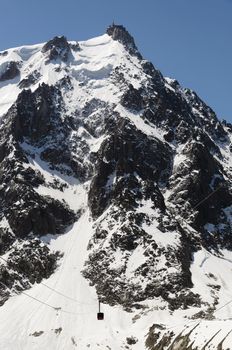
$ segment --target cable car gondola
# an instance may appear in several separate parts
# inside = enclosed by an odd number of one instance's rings
[[[99,312],[97,314],[97,320],[104,320],[104,313],[100,311],[100,300],[99,302]]]

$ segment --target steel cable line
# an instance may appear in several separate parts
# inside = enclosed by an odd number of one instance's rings
[[[176,328],[183,325],[185,327],[183,328],[188,328],[187,325],[191,323],[195,323],[199,325],[201,321],[202,320],[196,320],[198,321],[194,320],[189,320],[188,322],[184,324],[182,322],[180,325],[180,323],[174,326],[172,326],[165,328],[165,331],[168,330]],[[196,327],[195,324],[194,327]]]
[[[76,315],[83,315],[87,313],[74,313],[63,309],[59,307],[55,307],[30,295],[25,292],[21,291],[21,293],[32,299],[57,311],[59,311],[65,313]],[[62,293],[51,287],[41,282],[42,285],[47,288],[71,301],[79,303],[81,305],[95,305],[93,304],[87,303],[83,303]],[[193,210],[197,208],[199,206],[214,194],[220,189],[224,186],[222,185],[208,195],[202,200],[193,207]],[[68,253],[62,263],[62,267],[61,270],[63,270],[63,266],[65,261],[66,261],[67,257],[71,252],[73,248],[73,244],[69,249]],[[215,313],[225,307],[232,302],[232,298],[231,300],[221,307],[215,310],[214,313]],[[0,259],[7,263],[8,263],[7,260],[0,256]],[[168,329],[176,328],[178,326],[175,326],[167,328]],[[0,282],[3,285],[8,289],[10,289],[2,282]],[[194,322],[194,320],[190,320],[187,324],[191,322]],[[200,324],[203,320],[200,320],[198,323]],[[59,279],[58,279],[55,284],[56,285]]]
[[[195,210],[197,208],[203,203],[207,200],[218,191],[218,190],[223,188],[224,184],[225,183],[223,183],[219,185],[217,189],[216,189],[212,192],[199,202],[191,209]],[[215,313],[222,309],[231,303],[232,303],[232,299],[224,305],[214,311],[214,313]],[[186,222],[187,218],[184,218],[181,220]],[[202,322],[202,320],[199,321]]]
[[[219,185],[219,187],[208,195],[203,199],[199,202],[192,208],[193,210],[197,208],[198,207],[208,199],[220,189],[223,187],[223,183],[222,185]],[[188,219],[186,218],[182,218],[181,220],[186,222],[188,224],[186,220]],[[145,250],[144,252],[146,252],[149,247],[152,244],[149,244]],[[174,217],[174,213],[170,212],[171,216]],[[179,221],[175,218],[177,217],[173,218],[177,221]]]
[[[82,302],[78,300],[66,295],[61,292],[60,292],[57,290],[47,285],[42,282],[40,284],[56,293],[59,295],[64,297],[71,301],[75,302],[81,305],[87,305],[92,306],[96,304],[94,303],[88,303]]]
[[[204,321],[210,321],[208,322],[216,321],[218,320],[213,320],[199,319],[201,320],[197,319],[199,320],[190,320],[184,325],[185,329],[186,327],[189,323],[194,323],[192,322],[198,323],[198,325]],[[213,313],[215,313],[222,309],[231,303],[232,303],[232,299],[227,302],[227,303],[220,307],[216,309]],[[177,324],[179,325],[172,326],[165,329],[166,330],[173,329],[178,327],[182,325],[183,324]],[[226,319],[223,319],[223,321],[230,320],[230,318]]]
[[[48,307],[53,309],[54,311],[58,312],[58,311],[63,313],[75,315],[81,315],[92,314],[96,312],[80,313],[76,313],[62,309],[62,307],[57,307],[50,304],[39,299],[35,297],[30,295],[23,291],[21,291],[22,294],[42,304]],[[4,283],[0,281],[0,282],[5,288],[10,289]]]
[[[222,185],[219,185],[217,189],[216,189],[212,192],[199,202],[191,209],[194,210],[203,203],[207,200],[213,195],[220,189],[223,188],[224,184],[220,184]]]
[[[54,287],[51,287],[43,283],[40,283],[52,291],[62,296],[68,298],[66,299],[71,300],[74,302],[78,303],[82,305],[95,305],[95,303],[86,303],[79,301],[76,299],[70,297],[56,290],[55,288],[61,277],[61,275],[64,269],[65,262],[66,262],[68,257],[71,253],[73,249],[74,245],[74,243],[76,240],[76,234],[73,234],[70,238],[71,243],[69,247],[68,251],[65,255],[60,267],[60,273],[56,281],[55,282]],[[87,216],[87,212],[86,210],[83,215]],[[79,220],[81,218],[80,216]]]
[[[51,287],[41,282],[42,285],[54,292],[64,297],[69,300],[80,304],[81,305],[87,305],[92,306],[96,304],[94,303],[86,303],[78,300],[66,295],[55,289],[55,288],[61,277],[61,275],[64,269],[64,266],[66,262],[68,257],[71,253],[73,249],[74,245],[74,243],[76,240],[77,235],[75,234],[73,234],[70,238],[71,243],[70,244],[69,248],[61,264],[60,271],[60,273],[56,281],[55,282],[54,287]],[[84,216],[88,215],[87,214],[86,210],[83,215]]]
[[[56,293],[61,296],[62,296],[67,299],[71,301],[75,302],[81,305],[87,305],[92,306],[96,304],[94,303],[87,303],[79,301],[78,300],[71,297],[51,287],[42,282],[40,284]],[[0,255],[0,259],[7,263],[8,263],[8,261],[2,257]]]
[[[232,299],[227,302],[227,303],[220,307],[215,310],[214,313],[215,313],[222,309],[231,303],[232,303]],[[229,320],[229,319],[228,318],[228,320]]]
[[[65,255],[63,260],[62,261],[60,267],[59,265],[60,270],[60,274],[59,274],[57,279],[54,284],[53,289],[54,291],[55,289],[55,288],[61,277],[61,275],[64,269],[64,266],[66,262],[68,257],[72,251],[74,244],[74,243],[76,236],[74,233],[70,238],[70,242],[71,242],[67,252]]]
[[[210,321],[208,322],[216,321],[218,320],[210,320],[202,319],[200,320],[190,320],[183,326],[187,326],[190,323],[194,322],[198,323],[198,325],[204,321]],[[222,309],[231,303],[232,303],[232,299],[230,299],[227,303],[220,307],[215,309],[216,310],[212,313],[215,313]],[[181,326],[181,324],[177,324],[179,325],[172,326],[165,329],[166,330],[177,328],[177,327]],[[226,319],[220,320],[217,321],[223,321],[230,320],[230,318]]]
[[[217,320],[213,320],[202,319],[198,320],[200,319],[196,320],[190,320],[182,326],[186,327],[188,324],[193,323],[198,323],[198,325],[204,321],[210,321],[208,322],[217,321]],[[227,306],[228,304],[232,303],[232,299],[227,302],[227,303],[220,307],[216,309],[213,313],[215,313]],[[177,324],[179,325],[171,326],[165,329],[166,330],[173,329],[178,327],[182,325],[183,324]],[[230,320],[230,318],[226,319],[223,319],[223,321],[228,320]],[[219,321],[220,321],[222,320],[218,320]]]
[[[217,187],[219,188],[217,188],[203,199],[196,204],[192,209],[194,210],[200,206],[203,203],[207,200],[213,195],[220,189],[223,188],[224,184],[222,184]],[[214,313],[222,309],[229,304],[232,303],[232,299],[224,305],[214,311]],[[178,325],[177,325],[170,327],[166,328],[166,330],[173,329],[178,327]],[[190,320],[185,324],[188,325],[190,323],[194,322],[194,320]],[[197,320],[196,323],[200,324],[203,320]],[[184,221],[188,224],[186,220],[188,219],[183,218],[182,221]],[[150,247],[148,246],[145,250],[144,252]],[[172,216],[174,215],[171,212]]]

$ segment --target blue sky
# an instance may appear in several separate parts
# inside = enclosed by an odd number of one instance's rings
[[[118,24],[123,24],[132,34],[139,49],[145,58],[153,62],[156,67],[160,69],[163,74],[177,79],[183,86],[192,88],[215,110],[219,117],[232,122],[232,91],[231,87],[232,71],[232,47],[231,43],[232,31],[232,0],[84,0],[0,0],[1,10],[0,30],[1,34],[0,50],[25,44],[31,44],[46,41],[56,35],[64,35],[71,40],[84,40],[104,33],[106,28],[113,20]]]

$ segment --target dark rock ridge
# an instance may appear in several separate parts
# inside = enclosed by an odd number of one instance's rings
[[[16,237],[25,237],[31,232],[37,235],[44,235],[48,233],[60,233],[66,226],[71,224],[75,218],[74,214],[65,204],[48,197],[40,195],[33,189],[44,183],[44,179],[42,175],[34,170],[29,166],[28,155],[21,146],[23,142],[35,147],[39,145],[42,147],[43,143],[50,139],[50,135],[56,126],[57,120],[52,118],[52,113],[55,113],[52,97],[57,96],[56,91],[54,88],[43,85],[33,94],[28,90],[24,90],[19,96],[15,105],[12,107],[4,118],[0,128],[0,173],[1,183],[0,194],[2,206],[1,207],[1,214],[6,217],[13,232]],[[8,156],[13,153],[13,157]]]
[[[1,53],[0,51],[0,56],[4,56],[3,57],[8,55],[8,51],[2,51]]]
[[[128,50],[130,54],[138,56],[140,58],[142,58],[141,54],[139,52],[135,44],[134,39],[126,29],[124,26],[120,25],[112,24],[107,29],[106,33],[110,36],[113,38],[111,39],[118,41],[124,45]]]
[[[131,83],[128,87],[127,91],[124,93],[121,99],[121,104],[125,107],[131,109],[132,111],[139,112],[143,108],[144,104],[144,100],[139,90],[135,89]]]
[[[60,257],[59,252],[51,253],[48,247],[38,239],[31,239],[23,241],[18,241],[18,244],[13,246],[6,262],[0,266],[0,305],[3,305],[6,300],[13,294],[17,294],[24,290],[29,288],[32,284],[41,282],[43,278],[48,278],[54,271],[57,265],[57,261]]]
[[[172,350],[206,350],[210,345],[216,336],[220,333],[220,329],[214,332],[211,337],[205,338],[205,342],[203,347],[196,346],[195,343],[191,337],[194,331],[201,334],[201,330],[198,329],[200,322],[196,325],[191,327],[187,333],[185,329],[176,336],[173,330],[169,330],[163,325],[157,324],[153,324],[150,328],[146,338],[145,345],[146,349],[151,350],[161,350],[165,349]],[[214,347],[215,349],[220,350],[224,349],[223,345],[224,345],[229,335],[229,332],[221,341],[216,343]]]
[[[158,128],[163,135],[158,138],[139,131],[133,124],[133,116],[130,122],[118,114],[113,114],[107,127],[108,136],[99,149],[95,167],[95,175],[91,183],[89,194],[89,203],[93,216],[96,220],[96,232],[89,245],[90,255],[83,273],[95,286],[102,301],[113,304],[120,303],[126,308],[139,307],[139,302],[151,298],[160,296],[167,301],[171,309],[182,307],[186,308],[192,305],[201,306],[200,296],[191,292],[192,284],[190,268],[193,253],[202,247],[216,252],[223,247],[231,250],[231,222],[230,218],[232,201],[230,171],[225,165],[226,157],[222,156],[221,147],[228,149],[230,144],[231,131],[220,122],[211,108],[206,105],[194,92],[188,89],[182,89],[177,81],[167,80],[150,63],[141,60],[142,71],[146,74],[146,83],[137,89],[124,78],[124,67],[116,67],[113,77],[122,91],[121,105],[134,114],[140,113],[141,118],[148,127]],[[112,25],[107,33],[124,44],[133,47],[133,43],[123,28]],[[128,277],[128,265],[131,258],[140,247],[144,249],[143,257],[145,261]],[[177,246],[164,246],[155,239],[157,230],[165,236],[168,232],[176,232]],[[156,218],[141,209],[149,203],[156,214]],[[177,267],[174,273],[168,272],[171,266]],[[120,264],[114,257],[120,254]],[[183,159],[180,163],[177,158]]]
[[[46,185],[43,175],[38,171],[30,167],[30,159],[36,155],[32,153],[37,146],[47,142],[58,121],[53,119],[52,114],[55,114],[54,105],[54,98],[58,99],[57,92],[54,88],[43,84],[34,94],[29,90],[24,90],[19,96],[16,102],[4,117],[0,127],[0,197],[1,201],[0,220],[7,220],[8,226],[0,230],[1,234],[0,247],[1,254],[11,251],[5,266],[1,266],[0,281],[2,283],[0,296],[2,304],[9,297],[10,293],[6,287],[16,292],[30,287],[31,283],[38,282],[43,278],[47,278],[54,270],[56,266],[56,260],[60,256],[56,253],[51,253],[46,245],[40,245],[40,240],[31,240],[31,236],[38,237],[48,234],[60,234],[77,219],[77,214],[72,211],[65,202],[61,202],[48,196],[43,196],[37,193],[36,188],[42,184]]]
[[[142,194],[139,195],[139,177],[143,181],[144,191],[147,196],[151,195],[153,202],[158,204],[158,207],[163,211],[165,207],[163,197],[160,192],[158,186],[153,183],[167,180],[170,170],[171,154],[171,150],[169,146],[156,139],[151,140],[141,132],[130,122],[116,114],[114,119],[111,120],[111,126],[114,131],[102,144],[98,154],[98,159],[96,165],[96,174],[92,181],[89,194],[89,203],[94,217],[101,215],[104,210],[109,206],[111,201],[117,202],[118,205],[125,206],[128,210],[132,207],[136,206],[136,193],[140,199],[144,198]],[[114,176],[121,179],[113,187],[112,184],[107,185],[110,176]],[[129,196],[129,192],[134,190],[137,186],[137,191]],[[123,189],[127,191],[124,198]]]
[[[85,269],[83,273],[96,287],[102,301],[113,304],[120,303],[129,308],[146,299],[160,296],[168,302],[172,310],[183,305],[187,307],[191,305],[200,305],[199,296],[190,292],[192,285],[189,269],[191,260],[191,251],[195,251],[197,245],[169,214],[162,194],[158,185],[160,183],[167,183],[171,173],[172,153],[170,146],[155,138],[150,139],[133,126],[130,122],[118,116],[114,124],[111,120],[111,126],[114,131],[102,144],[98,154],[98,159],[96,165],[96,175],[92,181],[89,193],[89,204],[94,217],[99,217],[107,209],[108,225],[106,229],[105,218],[96,225],[96,233],[89,245],[91,252]],[[160,247],[150,233],[148,235],[143,225],[154,226],[154,218],[140,210],[143,202],[150,202],[153,210],[157,210],[157,226],[164,236],[167,231],[176,231],[180,240],[179,247]],[[125,277],[127,270],[127,263],[134,251],[141,246],[144,250],[145,262],[136,270],[135,275],[137,280],[136,284]],[[114,256],[119,249],[122,254],[121,263],[119,268],[114,267]],[[168,274],[168,266],[179,266],[174,274]],[[108,242],[109,246],[104,248],[104,243],[113,228],[113,232]],[[164,266],[158,268],[160,258],[165,261]],[[169,293],[175,293],[175,299],[170,298]],[[146,281],[145,290],[141,285]]]
[[[1,74],[0,72],[0,82],[1,82],[12,79],[16,78],[20,73],[19,66],[19,62],[14,61],[10,61],[6,63],[3,68],[1,66],[0,68],[2,72]]]
[[[92,166],[90,162],[83,163],[82,158],[85,151],[88,152],[88,148],[80,138],[74,140],[70,140],[72,132],[78,127],[76,121],[71,118],[62,119],[66,111],[62,96],[59,87],[43,84],[32,93],[30,89],[22,91],[17,100],[16,105],[12,108],[11,113],[14,119],[14,123],[13,132],[17,141],[21,143],[24,141],[33,146],[41,149],[40,154],[41,159],[50,163],[52,167],[65,172],[70,175],[72,174],[81,179],[88,177],[92,171]],[[83,149],[79,150],[81,142]]]
[[[40,77],[41,75],[38,71],[34,71],[34,72],[27,76],[29,77],[23,79],[18,83],[20,84],[18,84],[21,89],[25,89],[30,87],[36,83]]]
[[[232,126],[225,122],[220,122],[213,111],[191,90],[182,88],[176,80],[165,79],[159,71],[139,54],[133,39],[124,27],[112,24],[106,31],[113,39],[120,42],[126,49],[124,61],[116,66],[104,80],[114,89],[117,103],[101,99],[90,89],[103,87],[88,75],[87,84],[77,82],[77,76],[73,74],[71,55],[80,48],[78,44],[70,44],[65,37],[56,37],[45,44],[42,50],[45,62],[53,60],[52,70],[62,73],[60,79],[52,85],[45,84],[35,85],[41,80],[40,72],[34,69],[18,85],[22,90],[14,104],[3,117],[0,127],[0,218],[5,225],[0,226],[0,255],[4,254],[12,249],[17,259],[12,255],[5,265],[1,266],[2,290],[1,294],[3,302],[9,295],[4,285],[14,290],[19,282],[21,288],[28,288],[30,284],[53,272],[58,256],[39,244],[39,237],[48,233],[61,233],[77,219],[78,213],[74,213],[66,203],[38,193],[39,185],[62,190],[69,183],[48,183],[42,173],[32,166],[33,162],[44,165],[51,175],[56,172],[64,176],[71,175],[83,184],[89,183],[88,202],[94,222],[94,233],[88,245],[89,255],[83,270],[84,276],[95,286],[101,301],[111,304],[121,304],[127,309],[144,307],[146,299],[160,298],[171,310],[193,306],[209,308],[201,302],[200,295],[192,292],[193,283],[190,269],[193,253],[203,247],[217,254],[223,248],[232,249],[231,231],[232,199],[231,188],[232,176],[230,162],[231,152]],[[10,79],[21,72],[14,67],[4,77]],[[153,343],[153,348],[161,349],[164,343]],[[44,266],[37,269],[36,258]],[[166,334],[167,344],[170,334]]]
[[[59,58],[63,61],[66,62],[70,56],[71,55],[71,51],[72,45],[69,44],[65,36],[55,36],[54,38],[49,41],[43,46],[42,51],[44,53],[48,53],[49,60],[55,60]],[[76,50],[78,49],[78,44],[72,47]]]

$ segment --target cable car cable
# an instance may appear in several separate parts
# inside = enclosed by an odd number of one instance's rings
[[[76,313],[74,313],[63,309],[59,307],[55,307],[32,296],[23,291],[21,291],[21,293],[32,299],[37,301],[46,306],[58,311],[65,313],[76,315],[80,315],[82,314]],[[84,303],[77,301],[77,300],[70,297],[41,282],[40,284],[41,284],[51,290],[64,297],[68,299],[79,303],[83,305],[95,305],[93,304],[88,303]],[[219,187],[202,200],[196,205],[192,208],[194,210],[214,194],[220,189],[223,187],[219,185]],[[68,253],[62,263],[62,267],[63,267],[65,260],[66,262],[67,257],[71,252],[73,248],[73,244],[69,249]],[[214,311],[214,313],[220,310],[232,302],[232,299],[224,305],[218,309]],[[7,263],[8,263],[8,261],[2,257],[0,255],[0,259]],[[3,285],[8,289],[10,289],[2,282],[0,282]],[[167,329],[170,329],[175,327],[171,327]],[[87,313],[82,313],[83,315]],[[192,322],[192,319],[191,321],[188,322]],[[202,320],[199,321],[202,322]],[[56,283],[57,285],[57,280]]]
[[[83,305],[87,305],[92,306],[96,304],[94,303],[87,303],[79,301],[78,300],[71,297],[62,293],[63,292],[60,292],[49,286],[42,282],[38,283],[41,285],[42,285],[47,288],[64,297],[67,298],[67,299],[80,304]],[[0,259],[7,263],[8,263],[8,261],[2,257],[0,255]]]
[[[60,295],[70,300],[71,301],[78,303],[81,305],[87,305],[92,306],[96,304],[94,303],[88,303],[82,302],[78,300],[68,296],[47,285],[42,282],[40,284],[49,289],[53,291],[59,295]]]
[[[58,311],[63,313],[75,315],[81,315],[92,314],[96,312],[82,313],[76,313],[62,309],[62,307],[57,307],[47,303],[47,302],[42,301],[39,299],[35,297],[30,295],[23,291],[21,291],[22,294],[42,304],[48,307],[53,309],[53,310],[58,312]],[[0,283],[6,287],[8,290],[9,288],[4,283],[0,281]]]
[[[220,189],[223,188],[224,184],[220,184],[217,189],[216,189],[208,195],[202,200],[193,207],[192,210],[194,210],[208,199]]]

